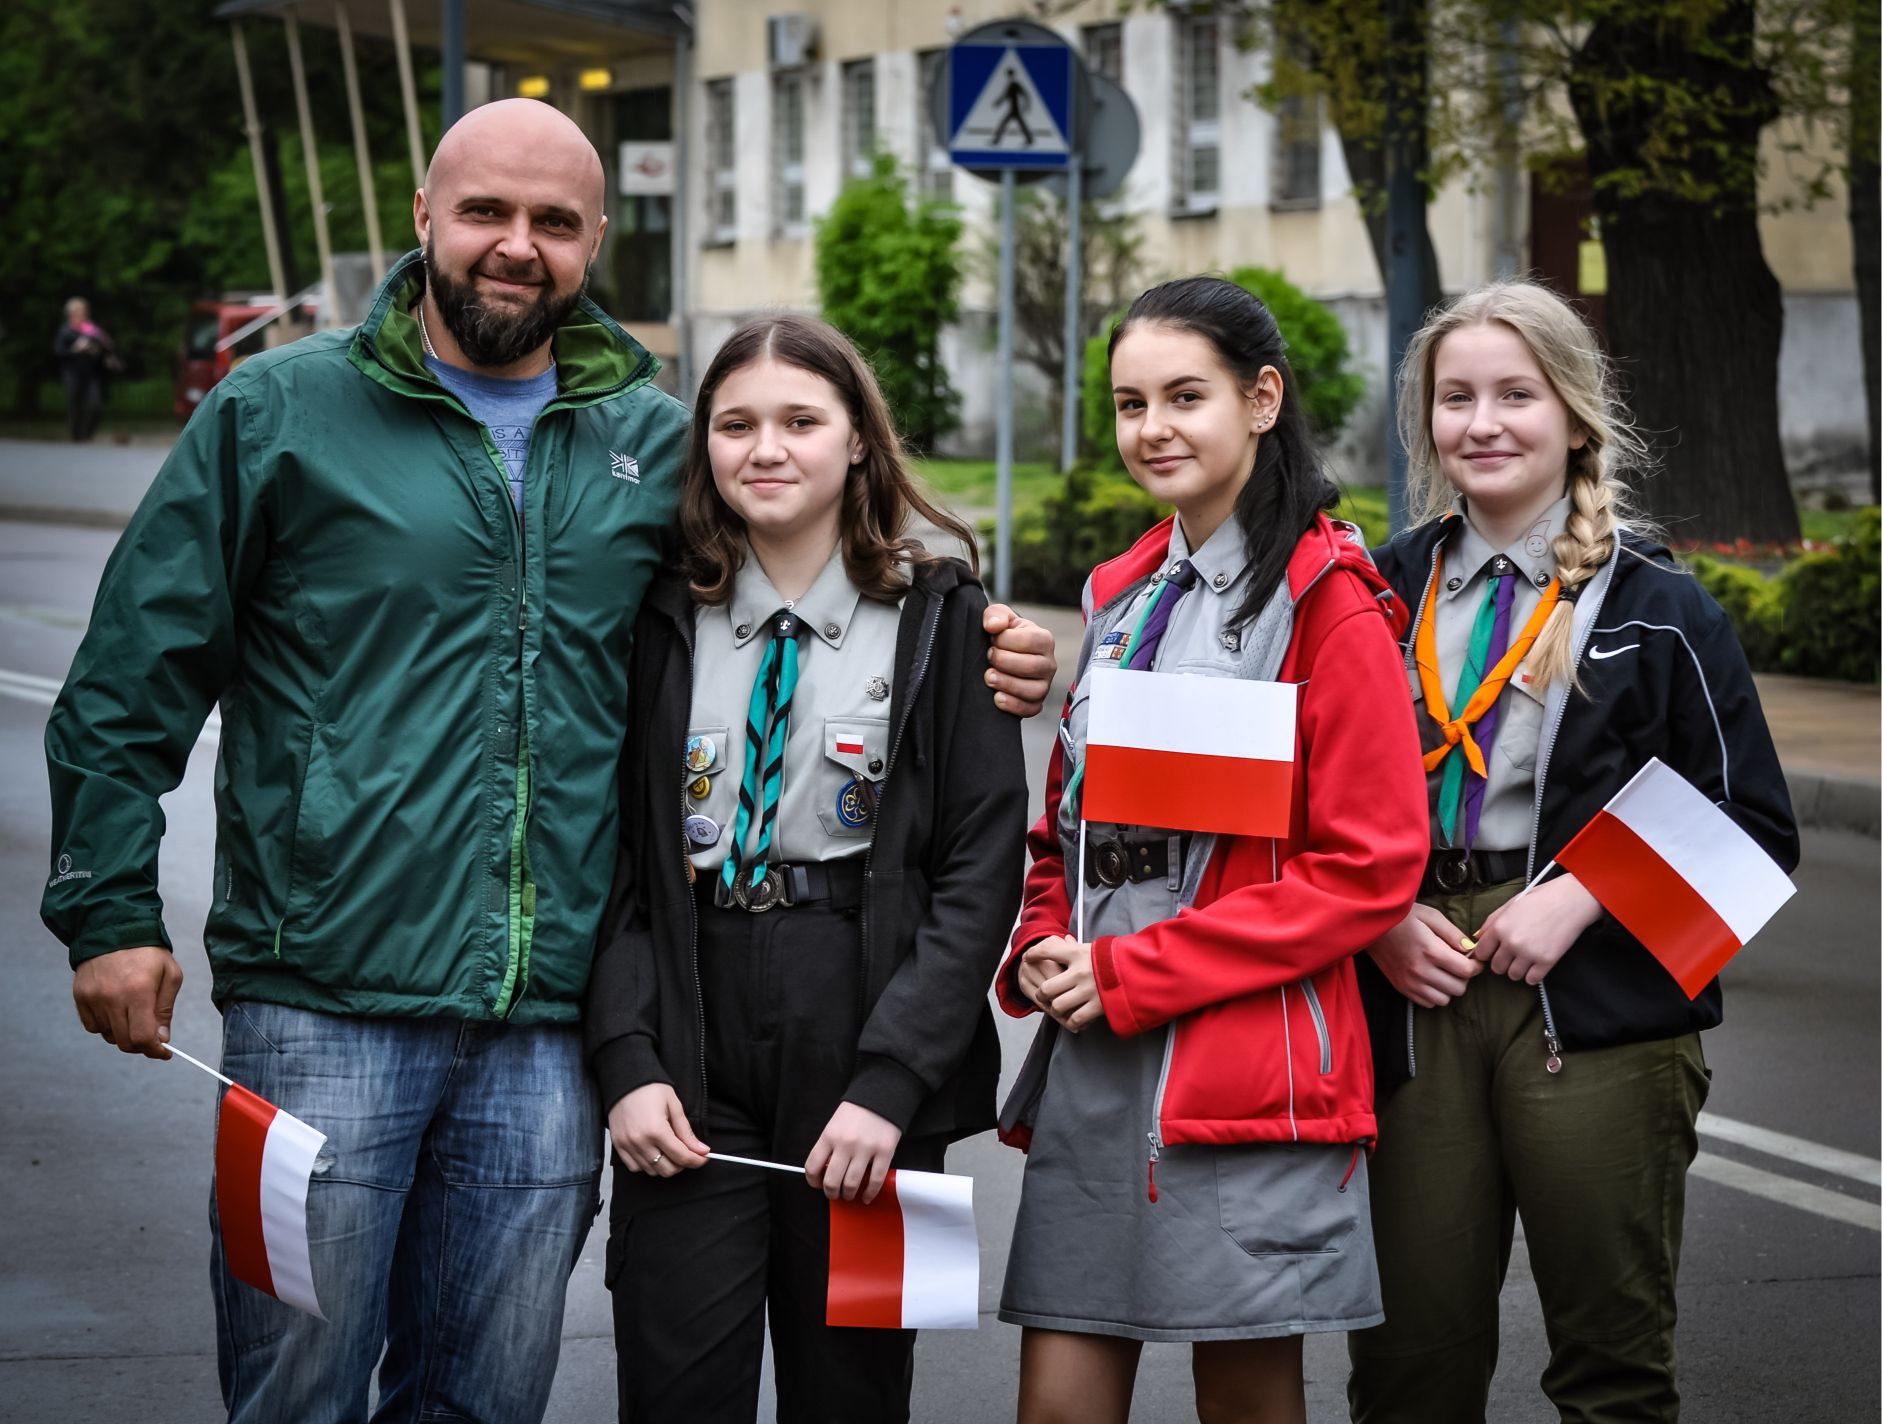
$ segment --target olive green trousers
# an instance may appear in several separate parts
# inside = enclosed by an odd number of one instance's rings
[[[1551,1354],[1539,1383],[1565,1424],[1676,1421],[1675,1287],[1683,1223],[1685,1174],[1697,1150],[1696,1120],[1711,1082],[1698,1036],[1562,1054],[1559,1072],[1549,1073],[1539,993],[1486,970],[1448,1007],[1412,1010],[1416,1076],[1379,1105],[1379,1145],[1370,1163],[1373,1219],[1386,1322],[1350,1336],[1349,1398],[1354,1424],[1472,1424],[1483,1419],[1498,1352],[1499,1300],[1520,1215]],[[1514,882],[1425,900],[1474,936],[1490,912],[1521,888]]]

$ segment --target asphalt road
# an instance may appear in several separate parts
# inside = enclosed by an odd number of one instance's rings
[[[207,1272],[207,1201],[214,1097],[210,1080],[187,1066],[128,1058],[80,1032],[72,1012],[65,955],[37,921],[39,889],[47,872],[47,802],[40,738],[48,705],[80,635],[112,534],[53,525],[0,523],[0,922],[14,965],[0,1008],[0,1049],[9,1079],[0,1121],[0,1420],[205,1420],[219,1417]],[[1878,1417],[1878,1154],[1878,847],[1874,839],[1809,832],[1798,897],[1727,974],[1729,1021],[1706,1041],[1716,1078],[1689,1198],[1679,1341],[1688,1419],[1726,1423],[1869,1420]],[[926,1334],[918,1350],[916,1418],[946,1424],[1010,1419],[1019,1333],[992,1318],[1019,1184],[1020,1156],[982,1137],[958,1146],[949,1166],[975,1176],[983,1257],[981,1329]],[[206,736],[170,798],[162,873],[185,980],[174,1041],[213,1062],[220,1037],[199,937],[209,881],[213,739]],[[612,1352],[597,1233],[574,1279],[551,1420],[563,1424],[612,1418]],[[1503,1422],[1551,1418],[1535,1384],[1545,1357],[1534,1293],[1519,1250],[1503,1300],[1504,1351],[1491,1417]],[[1147,1349],[1135,1418],[1155,1422],[1189,1419],[1186,1352],[1167,1346]],[[1342,1420],[1343,1341],[1318,1336],[1306,1350],[1312,1418]],[[1003,1020],[1011,1070],[1030,1028]],[[1027,731],[1036,779],[1050,728]]]

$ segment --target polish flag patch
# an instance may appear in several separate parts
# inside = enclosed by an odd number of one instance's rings
[[[1661,962],[1689,998],[1695,998],[1795,892],[1794,883],[1737,823],[1670,767],[1654,758],[1555,857]]]
[[[873,1204],[837,1200],[830,1202],[830,1255],[826,1322],[830,1326],[897,1329],[975,1329],[979,1322],[979,1250],[973,1212],[971,1176],[892,1170]]]
[[[326,1136],[245,1088],[231,1085],[223,1096],[216,1137],[215,1192],[224,1256],[232,1276],[324,1321],[313,1281],[307,1231],[306,1200],[311,1172]]]

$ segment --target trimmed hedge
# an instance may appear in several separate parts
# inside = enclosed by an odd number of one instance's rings
[[[1807,553],[1768,577],[1753,568],[1700,553],[1686,557],[1687,565],[1730,616],[1753,669],[1871,684],[1877,681],[1882,650],[1882,514],[1874,508],[1862,511],[1851,534],[1835,540],[1829,550]]]
[[[1013,595],[1020,601],[1077,606],[1087,576],[1096,565],[1124,551],[1170,511],[1146,495],[1125,473],[1081,464],[1066,474],[1062,488],[1042,499],[1037,506],[1016,512],[1013,534]],[[991,548],[994,527],[989,523],[983,529],[984,542]]]

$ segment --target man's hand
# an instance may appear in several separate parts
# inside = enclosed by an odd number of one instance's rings
[[[1055,643],[1050,631],[1016,614],[1008,605],[991,604],[983,613],[983,628],[994,640],[989,650],[986,683],[995,690],[995,704],[999,709],[1025,718],[1040,713],[1057,671]]]
[[[1490,971],[1530,985],[1539,984],[1579,937],[1602,914],[1602,906],[1571,873],[1505,903],[1487,918],[1473,953],[1488,964]]]
[[[695,1137],[674,1089],[666,1083],[648,1083],[615,1101],[608,1114],[609,1133],[615,1149],[630,1170],[658,1177],[670,1177],[705,1164],[709,1148]]]
[[[1470,955],[1461,930],[1432,907],[1414,903],[1408,916],[1367,949],[1376,964],[1399,993],[1420,1007],[1438,1008],[1463,995],[1470,980],[1483,971],[1484,964]]]
[[[80,1023],[89,1032],[96,1033],[125,1052],[165,1060],[174,1006],[184,977],[171,952],[160,946],[143,946],[114,951],[80,963],[74,975],[73,994]]]
[[[1065,968],[1041,984],[1039,992],[1042,1000],[1049,1004],[1047,1012],[1067,1030],[1074,1033],[1105,1016],[1093,968],[1091,945],[1068,939],[1042,942],[1035,949],[1049,943],[1056,943],[1054,955],[1063,959]]]
[[[840,1104],[806,1159],[806,1175],[810,1185],[832,1200],[861,1201],[865,1206],[873,1202],[879,1193],[902,1135],[900,1129],[876,1113],[846,1101]]]
[[[1065,936],[1050,936],[1037,941],[1022,952],[1017,968],[1018,986],[1024,997],[1048,1014],[1052,1013],[1052,1001],[1041,992],[1045,982],[1063,973],[1069,964],[1068,948],[1076,942]]]

